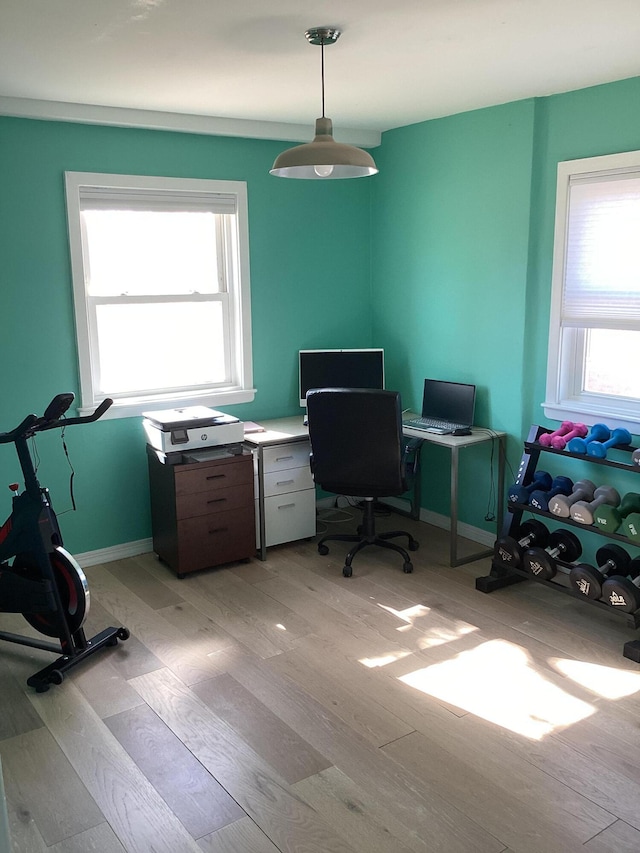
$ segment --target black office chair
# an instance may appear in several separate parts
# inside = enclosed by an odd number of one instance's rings
[[[364,497],[363,523],[358,527],[358,535],[334,534],[323,536],[318,543],[318,553],[325,555],[329,549],[324,543],[332,540],[358,543],[346,555],[343,576],[352,576],[352,560],[359,551],[370,544],[398,551],[402,556],[404,573],[412,572],[413,566],[406,550],[389,540],[402,536],[407,536],[409,550],[416,551],[420,545],[406,530],[377,534],[375,529],[374,498],[401,495],[408,490],[404,459],[404,441],[402,431],[400,392],[371,389],[326,388],[309,391],[306,398],[311,449],[311,468],[315,482],[325,490],[337,494]]]

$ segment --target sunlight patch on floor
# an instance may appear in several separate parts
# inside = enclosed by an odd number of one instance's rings
[[[397,632],[405,632],[413,628],[422,631],[423,635],[417,644],[418,648],[425,649],[452,642],[465,635],[480,629],[466,622],[457,622],[452,619],[452,626],[445,628],[440,626],[423,628],[421,622],[428,622],[425,618],[430,612],[430,608],[423,605],[414,605],[399,611],[387,605],[378,603],[379,607],[405,623],[397,628]]]
[[[584,719],[595,713],[594,706],[572,696],[549,681],[534,669],[530,657],[521,647],[503,640],[492,640],[444,662],[423,668],[399,677],[401,681],[422,692],[456,706],[488,721],[534,740],[539,740],[556,730]]]
[[[369,668],[382,667],[393,663],[398,660],[408,656],[413,653],[407,651],[397,652],[391,653],[374,658],[365,658],[359,659],[359,663],[360,663]]]
[[[561,673],[582,686],[601,697],[609,699],[617,699],[634,694],[640,690],[640,673],[582,661],[567,659],[554,658],[549,661]]]

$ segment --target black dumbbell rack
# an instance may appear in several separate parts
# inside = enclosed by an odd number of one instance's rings
[[[526,570],[507,565],[494,557],[489,575],[476,578],[476,590],[487,593],[527,580],[545,585],[595,607],[604,608],[608,613],[625,619],[628,625],[637,630],[640,626],[640,610],[630,614],[618,611],[604,602],[588,598],[552,579],[546,580],[537,577]],[[569,457],[599,465],[622,469],[631,473],[640,473],[640,466],[629,463],[571,453],[566,450],[558,450],[538,444],[540,435],[553,431],[537,425],[532,425],[525,443],[515,483],[521,486],[529,485],[533,480],[539,461],[541,453],[554,454],[565,458]],[[565,526],[572,527],[622,542],[637,548],[638,544],[617,533],[608,533],[594,526],[581,524],[570,518],[560,518],[552,513],[540,510],[527,504],[508,503],[500,533],[501,537],[510,536],[516,539],[524,512],[548,518]],[[640,639],[625,643],[622,655],[640,664]],[[558,559],[557,564],[568,569],[572,564]],[[637,448],[631,446],[615,448],[631,452]]]

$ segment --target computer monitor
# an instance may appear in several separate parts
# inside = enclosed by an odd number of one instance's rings
[[[299,351],[299,394],[301,407],[306,407],[306,393],[313,388],[335,387],[384,389],[384,350],[376,348],[371,349],[343,349],[303,350]]]

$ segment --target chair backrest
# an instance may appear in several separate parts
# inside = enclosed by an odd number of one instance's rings
[[[329,388],[310,391],[307,395],[307,408],[312,458],[312,470],[315,482],[328,491],[362,497],[378,497],[403,494],[407,487],[404,475],[401,396],[399,392],[371,389]]]

